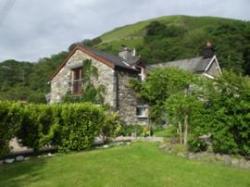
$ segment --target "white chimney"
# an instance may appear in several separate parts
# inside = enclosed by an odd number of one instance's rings
[[[124,47],[120,53],[119,51],[119,56],[125,60],[129,59],[132,55],[132,54],[131,50],[127,47]]]
[[[136,56],[136,49],[134,48],[132,52],[132,56]]]

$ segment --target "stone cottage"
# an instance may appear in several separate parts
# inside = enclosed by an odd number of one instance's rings
[[[82,70],[83,64],[86,59],[91,60],[93,66],[97,67],[98,75],[98,80],[93,83],[97,85],[103,85],[105,88],[104,103],[110,106],[113,110],[118,112],[122,120],[128,124],[143,123],[147,123],[147,112],[144,106],[138,103],[133,90],[129,86],[129,80],[132,78],[136,79],[140,77],[143,78],[137,65],[141,63],[140,58],[136,56],[135,51],[127,48],[120,52],[118,57],[116,56],[82,46],[77,46],[71,52],[65,61],[52,76],[51,83],[50,103],[56,103],[61,102],[64,96],[69,92],[74,95],[78,95],[81,94],[82,82]]]
[[[137,99],[134,91],[129,86],[129,79],[135,79],[144,80],[148,71],[157,67],[175,67],[203,75],[209,78],[213,78],[221,74],[221,70],[217,58],[212,52],[211,46],[208,46],[204,52],[204,56],[195,58],[163,63],[152,65],[145,65],[140,58],[136,55],[136,51],[125,48],[116,56],[82,46],[76,46],[70,53],[63,63],[53,75],[50,82],[51,84],[50,103],[56,103],[61,102],[64,96],[69,92],[73,95],[77,95],[82,94],[84,97],[84,93],[81,93],[82,89],[82,77],[84,76],[82,70],[83,64],[85,60],[90,60],[98,72],[98,80],[93,83],[97,86],[102,84],[105,88],[104,103],[110,106],[113,110],[118,112],[122,120],[127,124],[148,124],[148,107],[145,103],[140,103]]]

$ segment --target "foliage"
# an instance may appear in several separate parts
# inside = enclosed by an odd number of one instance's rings
[[[190,141],[189,139],[188,146],[188,150],[194,152],[199,152],[206,151],[208,147],[208,144],[205,142],[198,139],[191,139]]]
[[[105,117],[102,109],[95,106],[89,103],[84,104],[70,104],[62,106],[62,111],[61,115],[62,119],[61,130],[61,142],[60,146],[63,151],[71,150],[75,150],[77,151],[91,147],[96,136],[98,136],[101,130]]]
[[[48,58],[44,58],[40,59],[37,63],[24,62],[20,62],[15,60],[7,60],[1,63],[0,64],[0,99],[5,100],[11,100],[18,101],[18,100],[31,102],[34,103],[46,103],[45,95],[49,92],[49,85],[48,83],[52,74],[56,69],[64,60],[68,52],[61,52]]]
[[[119,135],[126,136],[134,136],[132,135],[141,136],[148,136],[147,133],[147,127],[140,125],[135,124],[133,125],[123,125],[121,131],[120,129]]]
[[[139,96],[150,104],[150,117],[157,123],[164,118],[178,129],[177,134],[180,138],[179,142],[186,144],[189,138],[190,149],[195,151],[202,150],[206,148],[205,144],[200,143],[199,136],[207,134],[212,134],[212,145],[215,152],[234,154],[240,154],[246,156],[250,156],[250,128],[249,124],[250,118],[250,82],[248,77],[244,77],[231,72],[223,72],[223,75],[213,80],[209,80],[205,78],[200,77],[175,69],[157,69],[150,74],[145,82],[138,82],[134,81],[130,84],[137,91]]]
[[[115,114],[106,113],[102,107],[89,103],[72,104],[50,105],[27,104],[11,102],[0,101],[0,153],[0,157],[9,153],[9,142],[12,138],[17,137],[23,145],[34,149],[34,151],[38,151],[46,145],[53,145],[59,147],[62,151],[76,150],[80,150],[91,147],[95,137],[101,135],[109,137],[117,136],[121,128],[118,116]]]
[[[250,85],[249,78],[234,74],[233,72],[224,72],[222,76],[212,81],[205,80],[199,85],[200,87],[195,89],[188,95],[184,95],[177,93],[169,97],[166,102],[166,109],[171,123],[177,124],[179,120],[183,120],[183,116],[188,115],[189,135],[191,139],[189,142],[191,150],[199,151],[204,145],[199,141],[199,136],[206,134],[211,134],[212,145],[214,152],[233,154],[240,154],[246,156],[250,156],[250,143],[249,139],[250,135],[249,117],[250,111]]]
[[[176,125],[178,129],[178,133],[180,138],[180,143],[188,144],[187,143],[188,139],[188,135],[193,127],[190,123],[192,119],[197,117],[197,112],[199,117],[200,117],[199,113],[202,109],[203,105],[201,101],[198,100],[196,96],[190,95],[194,93],[188,93],[190,92],[188,89],[184,91],[183,90],[178,93],[176,93],[172,95],[166,100],[165,105],[166,110],[168,117],[169,122]]]
[[[14,136],[19,129],[22,122],[23,111],[19,109],[23,108],[22,107],[22,104],[18,103],[4,102],[0,101],[0,157],[4,156],[6,154],[10,151],[9,148],[9,142]]]
[[[211,17],[172,16],[166,16],[164,17],[156,18],[152,20],[148,20],[119,28],[112,31],[101,36],[102,42],[95,46],[93,46],[108,52],[116,52],[123,44],[132,48],[136,48],[144,61],[151,64],[159,62],[165,62],[179,59],[195,57],[201,54],[207,40],[210,40],[214,45],[216,54],[223,69],[232,69],[236,72],[241,72],[249,75],[249,56],[250,30],[250,26],[249,22],[245,21]]]
[[[102,125],[101,131],[101,135],[103,138],[104,142],[108,142],[110,139],[111,138],[115,137],[121,134],[122,130],[123,127],[119,118],[119,115],[116,113],[109,112],[106,116],[103,124]]]
[[[163,69],[165,68],[160,68],[152,71],[144,82],[135,81],[131,81],[131,85],[137,92],[139,97],[144,100],[150,104],[150,119],[156,123],[161,124],[165,117],[164,113],[164,103],[168,97],[169,97],[174,93],[176,93],[184,90],[188,88],[189,84],[190,84],[195,81],[195,77],[192,74],[179,69],[171,68]]]
[[[23,112],[23,118],[22,123],[18,132],[17,131],[17,136],[21,141],[22,144],[26,146],[30,147],[34,149],[34,151],[37,151],[45,145],[52,144],[52,140],[54,136],[54,134],[57,130],[59,125],[55,124],[54,113],[54,108],[53,106],[41,105],[29,104],[24,107]]]
[[[207,110],[212,117],[212,121],[210,122],[208,121],[206,125],[209,126],[209,130],[211,131],[213,138],[212,140],[214,151],[218,152],[229,153],[238,153],[244,155],[250,155],[250,128],[249,124],[250,118],[250,85],[249,78],[236,75],[232,72],[224,72],[223,76],[215,80],[213,86],[208,88],[207,93],[209,94],[208,98],[210,102],[208,110]]]
[[[250,59],[249,55],[250,31],[250,26],[249,22],[221,18],[209,17],[172,16],[171,16],[167,16],[152,20],[148,20],[116,29],[92,40],[85,40],[76,44],[88,46],[116,54],[123,45],[137,49],[138,53],[146,63],[166,62],[168,61],[192,57],[200,55],[207,40],[210,40],[214,45],[217,57],[223,69],[232,69],[236,72],[241,72],[248,75],[250,74]],[[45,96],[49,91],[49,84],[50,78],[60,64],[61,65],[69,52],[62,52],[46,58],[42,58],[35,63],[25,62],[21,62],[13,60],[8,60],[0,63],[0,99],[15,100],[23,100],[36,103],[46,103]],[[68,51],[70,51],[77,45],[73,43]]]

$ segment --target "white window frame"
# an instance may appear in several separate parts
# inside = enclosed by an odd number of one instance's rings
[[[137,105],[136,108],[136,114],[137,118],[148,118],[148,105]],[[138,109],[141,110],[139,109],[143,110],[142,114],[143,113],[142,115],[138,115],[139,111],[138,113]]]

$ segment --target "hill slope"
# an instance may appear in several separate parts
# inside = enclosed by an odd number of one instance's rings
[[[222,18],[210,17],[171,16],[165,16],[128,25],[118,28],[106,33],[95,39],[91,40],[85,40],[79,43],[115,54],[117,54],[121,47],[125,45],[132,48],[136,48],[139,55],[143,58],[146,63],[154,63],[167,61],[184,58],[192,57],[200,55],[206,41],[209,40],[214,44],[217,56],[223,68],[232,69],[237,72],[250,75],[250,23],[242,21]],[[47,83],[51,75],[67,55],[67,52],[62,52],[47,58],[40,59],[37,64],[26,63],[22,63],[12,60],[6,61],[0,64],[0,99],[19,99],[37,102],[45,102],[45,94],[49,92],[49,86]],[[72,49],[73,43],[70,47]]]
[[[154,19],[153,19],[122,27],[113,30],[100,36],[101,42],[94,46],[94,47],[114,53],[117,53],[120,48],[124,45],[138,49],[138,53],[149,63],[153,63],[174,60],[183,58],[187,58],[200,55],[201,52],[207,40],[211,41],[214,45],[217,56],[219,59],[223,68],[232,69],[238,72],[241,72],[246,74],[250,74],[249,56],[250,50],[250,23],[237,20],[213,17],[201,17],[179,16],[166,16]],[[148,30],[155,28],[155,31],[148,33]],[[160,25],[150,24],[157,21]]]

